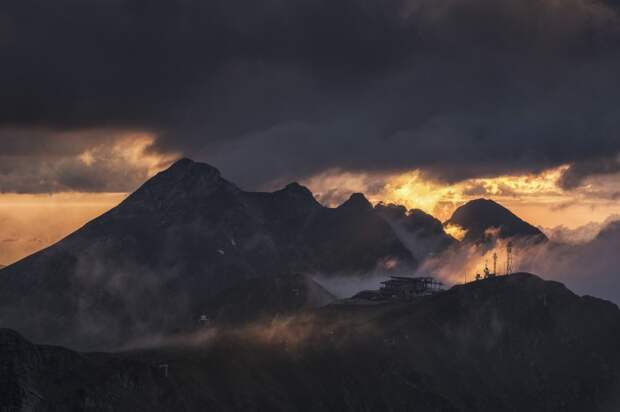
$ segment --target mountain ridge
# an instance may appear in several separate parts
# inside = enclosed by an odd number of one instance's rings
[[[400,206],[372,205],[362,193],[355,193],[338,207],[328,208],[318,203],[309,189],[295,182],[275,192],[247,192],[223,178],[216,167],[182,158],[146,182],[117,206],[51,246],[2,269],[0,295],[0,326],[13,328],[31,339],[83,349],[112,348],[136,337],[193,328],[200,316],[223,317],[223,308],[250,300],[263,303],[266,312],[298,311],[306,305],[298,298],[289,299],[286,294],[298,293],[299,298],[316,293],[322,296],[314,302],[330,300],[330,296],[305,275],[345,277],[371,273],[413,272],[423,260],[458,243],[444,232],[440,222],[422,211],[408,211]],[[211,303],[223,301],[218,297],[225,293],[239,300],[218,308]],[[286,278],[287,289],[273,287],[276,278]],[[252,293],[250,284],[255,284],[267,293],[260,296]],[[231,311],[248,314],[252,311]]]
[[[275,192],[246,192],[224,179],[216,168],[186,159],[181,159],[146,182],[116,207],[89,222],[57,243],[2,270],[3,287],[0,292],[0,326],[11,326],[31,338],[83,348],[120,343],[132,335],[157,331],[192,327],[217,295],[252,278],[287,276],[306,273],[354,273],[370,271],[387,260],[395,260],[411,268],[418,263],[385,221],[378,216],[361,195],[353,197],[338,208],[326,208],[318,203],[306,187],[293,183]],[[309,284],[299,279],[297,289],[306,289]],[[174,312],[166,311],[164,307],[175,307]],[[275,291],[272,299],[280,299]]]

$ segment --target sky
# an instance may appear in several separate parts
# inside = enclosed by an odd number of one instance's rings
[[[477,196],[496,199],[536,226],[576,228],[620,213],[620,103],[620,2],[609,0],[215,0],[59,0],[55,1],[9,0],[0,3],[0,87],[0,264],[10,263],[57,240],[114,205],[148,178],[182,155],[215,165],[226,178],[249,190],[272,190],[294,180],[307,184],[324,204],[336,205],[354,191],[363,191],[373,202],[386,201],[424,209],[443,220],[460,204]]]

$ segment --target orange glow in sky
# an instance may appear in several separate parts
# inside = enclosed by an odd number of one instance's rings
[[[449,224],[444,227],[446,233],[458,240],[463,240],[467,233],[467,230],[465,230],[459,226],[453,224]]]
[[[127,196],[123,193],[59,193],[50,195],[46,194],[0,194],[0,201],[0,254],[0,264],[8,264],[54,243],[80,227],[90,220],[112,208]]]
[[[352,192],[364,192],[371,202],[376,203],[380,201],[405,205],[408,209],[419,208],[443,221],[447,220],[456,208],[471,200],[478,198],[490,198],[500,203],[528,222],[545,227],[553,227],[561,225],[572,228],[591,222],[601,222],[611,215],[620,212],[620,205],[618,201],[602,197],[597,194],[597,187],[612,187],[619,182],[602,181],[606,178],[591,179],[582,187],[567,192],[559,186],[558,181],[568,166],[561,166],[535,174],[508,175],[485,178],[471,179],[453,184],[442,184],[426,178],[420,170],[390,175],[374,175],[370,174],[332,171],[313,177],[304,182],[316,193],[319,200],[329,205],[334,206],[346,199]]]
[[[593,181],[581,188],[566,192],[557,185],[565,165],[534,175],[511,175],[474,179],[450,185],[441,184],[425,178],[423,173],[417,170],[398,174],[378,174],[331,171],[310,178],[303,182],[315,193],[319,201],[330,206],[335,206],[344,200],[353,192],[364,192],[372,203],[381,201],[402,204],[409,208],[420,208],[445,222],[457,207],[472,199],[483,197],[496,200],[530,223],[549,228],[562,225],[572,228],[591,222],[601,222],[614,213],[620,213],[619,202],[595,197],[597,182]],[[119,203],[126,197],[127,193],[58,193],[54,194],[0,194],[0,264],[8,264],[52,244]],[[143,170],[146,177],[151,176],[169,164],[172,158],[164,158],[146,153],[151,141],[148,136],[134,136],[130,139],[121,140],[112,148],[94,148],[79,155],[79,159],[88,166],[117,153],[122,153],[123,160]],[[448,228],[449,234],[461,239],[465,234],[455,228]],[[604,181],[605,186],[614,182]]]

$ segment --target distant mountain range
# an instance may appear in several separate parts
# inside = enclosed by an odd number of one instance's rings
[[[114,353],[79,353],[53,346],[34,345],[13,331],[0,329],[0,410],[68,411],[72,410],[157,411],[259,411],[477,411],[584,411],[603,412],[620,410],[620,352],[620,312],[615,304],[589,297],[578,297],[557,282],[544,281],[535,276],[522,273],[456,286],[446,292],[411,302],[394,302],[381,305],[360,305],[344,302],[276,321],[188,336],[143,349]]]
[[[243,191],[223,178],[218,170],[206,164],[183,159],[152,178],[119,205],[57,243],[2,270],[0,294],[0,326],[10,327],[37,341],[87,349],[111,348],[135,338],[193,328],[201,316],[226,319],[259,318],[324,303],[334,298],[307,275],[341,276],[414,270],[423,259],[458,244],[456,240],[446,234],[440,221],[419,210],[407,211],[403,206],[379,204],[374,208],[362,194],[355,194],[337,208],[327,208],[318,203],[308,189],[296,183],[271,193]],[[488,228],[499,228],[500,237],[513,236],[543,238],[542,233],[493,201],[477,200],[460,207],[449,221],[467,230],[465,241],[480,241]]]

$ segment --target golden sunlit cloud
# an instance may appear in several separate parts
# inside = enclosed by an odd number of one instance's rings
[[[451,236],[460,241],[464,239],[468,231],[462,228],[458,225],[453,224],[449,224],[444,227],[446,233]]]
[[[471,200],[478,198],[490,198],[506,206],[522,218],[533,224],[548,227],[563,225],[567,227],[576,227],[594,221],[603,221],[612,214],[620,212],[620,206],[617,201],[598,193],[605,188],[615,187],[608,181],[617,177],[602,177],[591,179],[582,187],[569,191],[563,190],[559,184],[559,180],[568,167],[564,165],[534,174],[503,175],[494,177],[470,179],[454,184],[443,184],[426,178],[423,172],[419,170],[396,174],[376,174],[343,172],[332,170],[313,177],[304,181],[316,194],[319,201],[330,206],[335,206],[342,202],[353,192],[364,192],[371,202],[376,203],[380,202],[400,204],[410,209],[420,209],[444,221],[448,219],[456,208]],[[449,228],[455,238],[465,236],[456,228]]]
[[[434,257],[423,262],[419,272],[432,273],[444,282],[451,284],[456,284],[474,281],[477,273],[483,277],[485,266],[492,273],[499,275],[505,275],[507,268],[507,245],[510,240],[502,239],[496,239],[494,248],[488,250],[484,250],[472,244],[461,248],[451,250],[439,257]],[[539,247],[531,246],[532,247],[516,248],[512,248],[512,266],[513,272],[517,272],[521,270],[521,261],[525,258],[524,254],[539,252],[544,250],[544,246]]]
[[[567,167],[564,166],[548,170],[536,175],[509,175],[486,178],[471,179],[455,184],[445,185],[425,179],[420,171],[415,171],[392,177],[376,196],[385,202],[401,204],[411,209],[418,208],[434,215],[441,220],[447,220],[455,208],[472,199],[483,197],[488,197],[500,202],[529,199],[541,203],[556,203],[566,199],[566,195],[558,185],[558,181]]]
[[[90,167],[94,165],[98,162],[111,162],[120,163],[126,169],[139,170],[148,178],[152,177],[156,173],[168,167],[172,162],[180,157],[180,153],[164,153],[156,152],[151,150],[155,142],[155,137],[148,133],[134,133],[131,132],[122,134],[111,144],[103,144],[92,147],[79,154],[77,157],[83,164]]]

